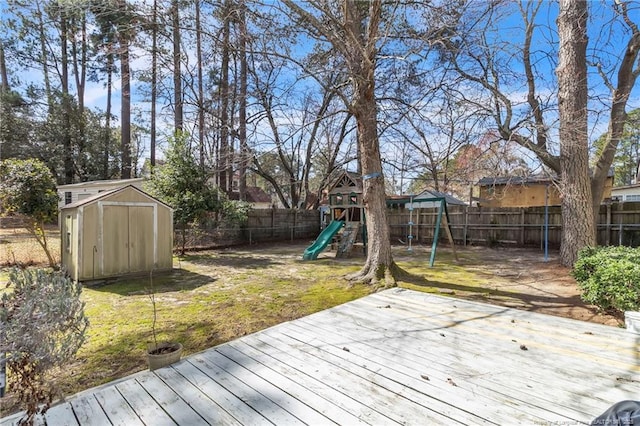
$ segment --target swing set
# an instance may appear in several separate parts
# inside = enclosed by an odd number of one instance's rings
[[[413,218],[416,203],[420,204],[419,208],[437,208],[437,214],[430,257],[429,267],[433,267],[435,259],[440,232],[442,226],[451,245],[454,256],[457,262],[459,260],[456,250],[451,230],[449,216],[445,197],[426,197],[416,198],[412,195],[408,198],[390,201],[388,203],[397,203],[408,202],[409,217],[407,238],[408,242],[408,252],[413,251],[412,244],[414,237],[413,232],[415,224]]]

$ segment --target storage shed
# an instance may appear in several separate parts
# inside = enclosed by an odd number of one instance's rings
[[[173,209],[137,188],[131,185],[104,192],[65,206],[60,211],[61,241],[61,254],[62,264],[72,278],[77,281],[86,281],[148,272],[152,270],[171,270],[173,263]]]

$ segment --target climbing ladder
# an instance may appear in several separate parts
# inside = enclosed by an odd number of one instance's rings
[[[353,246],[357,239],[360,226],[360,222],[347,222],[343,230],[340,242],[339,243],[336,255],[337,258],[347,257],[350,253]]]

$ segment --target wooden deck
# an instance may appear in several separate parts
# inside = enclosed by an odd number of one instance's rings
[[[256,333],[189,357],[172,366],[152,372],[141,372],[126,379],[78,394],[48,410],[45,420],[48,425],[156,425],[243,424],[247,425],[326,424],[409,424],[571,424],[588,423],[617,401],[640,398],[640,336],[622,329],[393,288],[350,303]],[[16,417],[0,420],[0,425],[15,424]]]

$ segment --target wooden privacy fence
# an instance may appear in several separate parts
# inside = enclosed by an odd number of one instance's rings
[[[543,248],[545,239],[545,207],[499,208],[456,206],[448,206],[449,216],[453,237],[457,244],[488,245],[513,245]],[[314,240],[320,233],[320,213],[316,210],[265,209],[250,211],[247,223],[239,227],[200,228],[188,230],[186,248],[215,247],[262,242],[289,241],[300,239]],[[601,206],[598,221],[597,237],[599,245],[617,245],[640,246],[640,202],[605,204]],[[401,241],[406,243],[409,235],[413,236],[413,242],[432,243],[437,215],[437,208],[423,208],[412,211],[390,209],[387,213],[393,242]],[[551,248],[559,248],[561,236],[561,206],[548,206],[548,243]],[[182,238],[180,230],[176,230],[174,242],[178,247]]]
[[[263,242],[283,241],[301,239],[314,239],[320,234],[320,213],[316,210],[263,209],[262,209],[249,211],[248,219],[245,225],[233,227],[224,226],[216,227],[203,227],[187,230],[186,248],[207,248]],[[182,240],[182,230],[175,230],[174,245],[179,246]]]
[[[545,207],[509,208],[498,208],[455,206],[448,206],[451,229],[455,241],[459,244],[473,244],[498,245],[511,244],[521,246],[536,246],[543,247],[545,239]],[[602,204],[598,220],[597,237],[598,245],[623,245],[636,246],[640,245],[640,202]],[[388,218],[392,238],[405,242],[410,234],[415,242],[432,242],[438,209],[433,208],[426,209],[405,210],[388,210]],[[559,247],[561,236],[561,206],[548,206],[548,239],[549,247]]]

